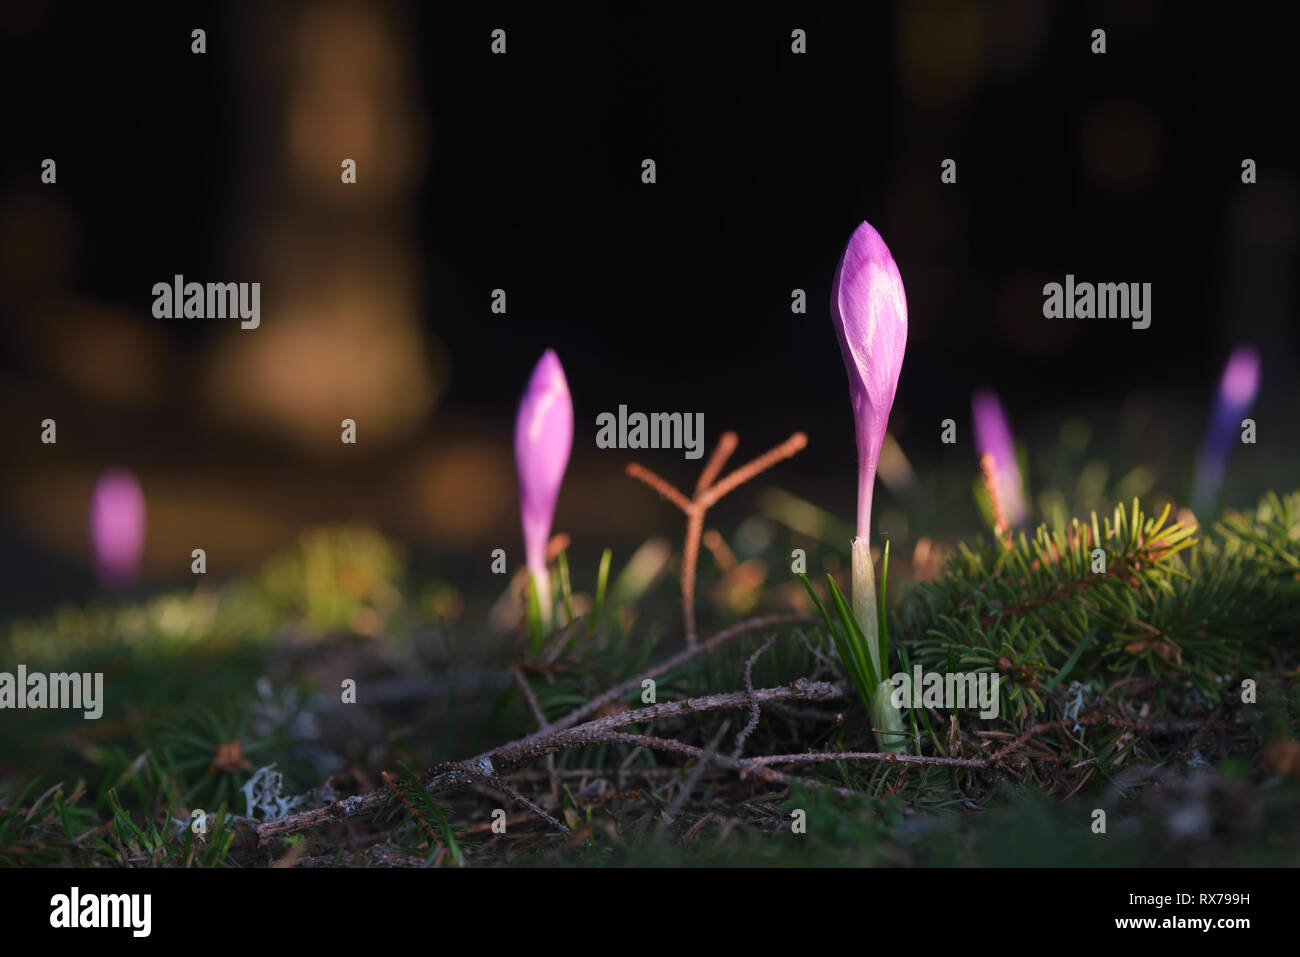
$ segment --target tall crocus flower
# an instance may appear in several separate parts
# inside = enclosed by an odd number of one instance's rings
[[[551,617],[550,587],[546,559],[546,551],[559,490],[571,451],[573,434],[573,411],[571,398],[562,367],[554,351],[548,349],[535,366],[520,404],[515,427],[515,452],[527,566],[534,586],[544,625],[549,626]]]
[[[145,501],[140,485],[132,473],[124,469],[113,469],[102,473],[92,491],[89,519],[89,531],[97,573],[102,583],[111,587],[120,587],[130,584],[136,577],[144,545],[145,529]]]
[[[877,727],[901,731],[901,715],[888,702],[890,686],[883,673],[888,664],[881,656],[873,569],[869,549],[871,509],[876,472],[901,369],[907,337],[907,306],[900,272],[881,235],[865,221],[852,233],[837,268],[831,294],[831,314],[846,368],[854,414],[858,455],[858,494],[857,535],[852,544],[852,612],[866,638],[867,648],[880,686],[872,697],[871,711]],[[898,740],[881,739],[884,746],[897,750],[902,746]]]
[[[1212,506],[1223,483],[1232,449],[1239,437],[1243,418],[1248,415],[1258,392],[1260,380],[1260,355],[1252,345],[1240,345],[1231,353],[1221,378],[1211,418],[1198,460],[1192,506],[1198,511]]]
[[[971,399],[976,451],[978,455],[992,455],[997,482],[997,491],[1009,526],[1019,526],[1024,520],[1027,513],[1022,481],[1010,427],[997,395],[990,389],[982,389],[974,392]]]

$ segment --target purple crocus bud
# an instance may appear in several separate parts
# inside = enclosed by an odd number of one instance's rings
[[[972,413],[977,456],[992,455],[997,482],[996,487],[1008,524],[1013,527],[1019,525],[1024,521],[1027,511],[1023,493],[1023,487],[1010,426],[997,396],[991,389],[980,389],[972,394]]]
[[[89,528],[96,569],[101,582],[110,587],[122,587],[135,581],[144,545],[145,527],[145,501],[140,485],[132,473],[124,469],[113,469],[103,473],[97,481],[92,492],[89,521]]]
[[[546,551],[558,494],[571,451],[573,434],[573,411],[571,398],[562,367],[554,351],[548,349],[534,368],[519,408],[515,432],[515,452],[527,566],[533,578],[544,622],[549,624],[551,607]]]
[[[894,260],[879,233],[865,221],[852,234],[839,263],[832,288],[831,313],[848,375],[855,420],[859,462],[857,536],[865,541],[869,536],[874,479],[904,356],[907,331],[907,309],[902,279]]]
[[[1231,353],[1221,378],[1211,418],[1198,461],[1193,498],[1194,508],[1199,511],[1212,505],[1222,486],[1233,447],[1239,439],[1243,418],[1248,415],[1258,392],[1260,380],[1260,358],[1257,350],[1251,345],[1240,345]]]

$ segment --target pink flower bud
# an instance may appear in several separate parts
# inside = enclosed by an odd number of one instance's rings
[[[547,349],[534,369],[519,408],[515,432],[515,452],[527,567],[536,575],[544,577],[546,573],[546,550],[559,491],[571,451],[573,434],[573,411],[571,398],[562,367],[554,351]]]
[[[1019,526],[1027,517],[1027,507],[1024,497],[1022,480],[1010,426],[996,393],[989,389],[980,389],[972,394],[972,412],[977,455],[990,454],[993,458],[999,496],[1010,526]]]
[[[896,264],[880,235],[869,223],[863,222],[852,234],[840,260],[832,288],[831,313],[848,375],[855,420],[859,462],[857,537],[868,540],[875,475],[905,351],[907,328],[907,308],[902,280]]]

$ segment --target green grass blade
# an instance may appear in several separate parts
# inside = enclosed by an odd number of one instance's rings
[[[612,559],[612,549],[606,548],[602,553],[598,572],[592,619],[594,630],[599,628],[605,604],[608,581]]]
[[[566,550],[561,550],[558,557],[558,562],[562,596],[566,617],[566,624],[571,623],[574,617],[573,610],[571,582]]]
[[[830,593],[842,623],[845,637],[843,654],[846,658],[846,666],[851,661],[859,676],[860,690],[864,698],[864,703],[869,705],[871,695],[879,682],[869,655],[866,638],[853,615],[850,604],[831,575],[827,575]]]
[[[829,613],[816,591],[805,574],[799,572],[799,577],[808,593],[815,606],[820,613],[826,624],[827,630],[834,636],[835,628]]]

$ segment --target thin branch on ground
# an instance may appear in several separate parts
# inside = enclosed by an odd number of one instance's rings
[[[571,831],[568,827],[556,819],[505,781],[495,774],[471,767],[471,773],[490,788],[509,797],[526,807],[552,827],[564,835],[568,835]]]
[[[756,700],[751,700],[749,719],[737,736],[732,755],[733,758],[739,758],[742,753],[746,739],[758,726],[761,716],[761,711]],[[759,657],[771,647],[775,640],[775,636],[770,636],[764,644],[754,652],[746,662],[744,670],[744,677],[746,692],[752,696],[753,692],[752,670]]]
[[[541,707],[522,670],[517,667],[513,669],[514,677],[538,724],[539,731],[546,731],[550,726]]]
[[[871,799],[869,795],[851,788],[837,786],[812,778],[787,775],[765,766],[753,763],[751,759],[734,759],[724,755],[714,754],[709,757],[711,762],[720,767],[740,772],[742,778],[753,777],[767,782],[786,785],[805,784],[818,789],[829,790],[841,796]],[[602,733],[602,740],[611,743],[621,743],[637,745],[653,749],[672,752],[698,758],[707,757],[704,749],[671,739],[655,738],[625,732],[611,731]],[[882,753],[878,757],[885,759],[896,757],[888,753]]]
[[[710,653],[727,642],[756,630],[782,625],[792,624],[815,625],[815,620],[796,613],[779,613],[746,620],[721,631],[704,642],[687,648],[646,671],[615,686],[551,724],[551,730],[562,730],[597,712],[612,702],[622,698],[635,689],[640,689],[644,680],[656,678],[677,669],[698,655]]]
[[[609,733],[626,726],[710,711],[745,708],[753,701],[826,701],[847,697],[844,685],[800,679],[787,686],[760,689],[750,693],[740,691],[662,703],[606,716],[563,730],[556,729],[496,748],[469,760],[437,766],[427,773],[423,783],[432,794],[463,787],[477,780],[500,780],[501,775],[563,750],[607,741]],[[313,827],[363,814],[375,814],[387,802],[389,790],[381,788],[364,795],[358,795],[318,808],[263,822],[256,826],[257,839],[261,842]]]
[[[966,759],[936,756],[914,755],[895,755],[889,752],[840,752],[830,751],[779,755],[759,756],[743,759],[742,763],[752,766],[767,766],[779,764],[820,763],[839,761],[861,761],[984,769],[988,767],[988,761],[984,759]]]
[[[1075,726],[1088,727],[1102,724],[1126,728],[1146,734],[1172,734],[1200,730],[1205,722],[1190,721],[1161,724],[1129,720],[1109,715],[1095,713],[1082,715],[1076,718],[1064,719],[1034,725],[1023,731],[1019,736],[985,760],[987,766],[992,767],[1002,762],[1011,754],[1023,748],[1040,735],[1052,731],[1064,731]],[[984,736],[992,736],[991,732],[976,730],[975,733]]]
[[[709,742],[697,762],[687,775],[678,792],[670,803],[665,812],[669,820],[676,818],[687,800],[693,792],[704,772],[709,768],[712,758],[716,756],[717,748],[730,726],[730,720],[725,720]]]

